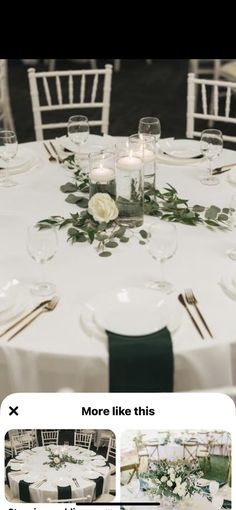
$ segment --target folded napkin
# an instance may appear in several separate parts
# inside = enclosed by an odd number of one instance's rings
[[[29,502],[31,501],[30,497],[29,486],[33,483],[31,482],[25,482],[24,480],[20,480],[19,485],[19,496],[21,500],[25,502]]]
[[[95,495],[96,493],[96,498],[97,498],[101,495],[103,491],[104,479],[102,476],[100,476],[95,480],[96,486],[96,490]]]
[[[230,508],[231,510],[231,501],[227,500],[224,500],[223,504],[223,508],[226,509]]]
[[[69,485],[64,487],[58,486],[57,485],[58,495],[58,500],[63,499],[71,499],[72,497],[72,493],[71,486]]]
[[[173,391],[173,383],[174,365],[171,335],[166,327],[149,335],[132,337],[132,336],[119,335],[106,330],[108,337],[109,359],[109,384],[111,392],[169,392]]]

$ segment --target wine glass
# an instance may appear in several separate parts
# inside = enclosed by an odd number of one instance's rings
[[[68,121],[67,132],[68,130],[68,135],[71,141],[78,146],[79,150],[81,145],[87,141],[89,134],[89,124],[88,119],[86,116],[82,115],[74,115],[76,116],[71,116]]]
[[[223,148],[223,139],[222,132],[217,129],[207,129],[201,132],[201,137],[200,146],[202,154],[206,156],[209,161],[209,169],[208,176],[202,178],[200,183],[207,185],[215,185],[219,183],[219,179],[213,175],[212,166],[212,161],[217,158],[220,154]]]
[[[141,139],[148,142],[149,140],[150,135],[154,137],[157,143],[161,135],[161,129],[160,120],[156,117],[144,117],[140,119],[139,124],[138,132]]]
[[[163,263],[174,255],[176,251],[177,247],[177,234],[175,225],[164,221],[158,220],[155,224],[151,225],[149,231],[147,247],[148,251],[154,260],[161,262],[161,274],[160,279],[149,283],[148,286],[166,293],[171,293],[173,290],[173,284],[165,280],[164,272]]]
[[[36,224],[29,227],[27,231],[27,241],[26,239],[28,253],[36,262],[41,264],[41,268],[48,261],[52,259],[57,251],[57,247],[58,243],[57,234],[55,229],[42,229],[40,230],[37,224]],[[31,290],[34,295],[41,296],[47,296],[55,294],[56,286],[52,283],[43,280],[43,277],[41,282],[35,283]]]
[[[5,165],[5,173],[4,177],[0,181],[0,187],[11,187],[16,185],[17,183],[13,180],[9,178],[9,161],[16,156],[18,145],[16,134],[12,131],[8,130],[0,130],[0,159],[4,161]]]

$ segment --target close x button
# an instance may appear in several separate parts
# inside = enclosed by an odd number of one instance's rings
[[[9,416],[14,415],[18,416],[18,406],[15,407],[9,406],[9,411],[10,409]]]

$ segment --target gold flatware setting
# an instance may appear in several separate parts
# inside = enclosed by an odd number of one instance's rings
[[[59,297],[55,296],[50,300],[42,303],[26,316],[25,321],[23,319],[18,322],[19,328],[18,326],[15,332],[14,330],[11,336],[7,338],[7,342],[11,341],[16,335],[24,329],[35,320],[38,316],[44,312],[49,311],[53,311],[57,305],[59,301]],[[15,326],[12,327],[15,328]]]
[[[182,305],[186,310],[191,320],[202,339],[204,339],[204,337],[197,323],[188,307],[186,302],[185,301],[183,294],[179,294],[178,297],[178,299]]]
[[[52,142],[51,140],[49,143],[53,151],[53,155],[54,153],[59,163],[62,163],[63,162],[63,158],[61,158],[56,147],[55,146]]]
[[[185,292],[185,296],[187,303],[194,306],[202,322],[209,334],[212,339],[213,337],[213,336],[203,316],[198,307],[198,303],[197,299],[194,294],[192,290],[193,289],[186,289]]]
[[[215,168],[212,173],[214,174],[212,175],[216,175],[219,174],[224,173],[231,170],[231,168],[235,167],[236,165],[236,163],[232,163],[232,164],[223,165],[223,166]]]

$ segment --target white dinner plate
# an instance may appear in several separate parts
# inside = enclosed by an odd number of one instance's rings
[[[39,480],[39,475],[36,473],[32,473],[34,472],[27,474],[23,476],[24,481],[29,483],[33,483]]]
[[[85,478],[92,479],[90,480],[97,479],[100,475],[101,477],[100,473],[98,473],[94,471],[84,471],[82,476]]]
[[[205,487],[209,486],[209,482],[210,483],[208,480],[201,478],[202,479],[198,479],[197,484],[197,486],[201,487]]]
[[[29,292],[17,279],[12,279],[6,283],[2,288],[1,286],[1,292],[5,294],[8,301],[8,306],[5,310],[0,312],[0,325],[10,322],[12,320],[23,312],[30,301],[30,297]]]
[[[195,157],[201,155],[200,146],[200,142],[196,140],[187,140],[189,139],[181,140],[166,140],[160,140],[159,145],[161,150],[157,154],[157,161],[159,161],[171,165],[179,165],[198,164],[206,160],[205,155],[199,158]]]
[[[65,487],[70,485],[71,483],[71,481],[67,478],[59,478],[57,482],[56,483],[57,486],[61,487]]]
[[[105,330],[111,331],[118,334],[130,336],[138,336],[151,334],[167,326],[170,332],[173,333],[177,331],[181,324],[183,315],[182,309],[178,306],[178,302],[176,293],[166,295],[156,290],[143,287],[132,287],[115,289],[92,297],[82,305],[80,316],[80,324],[85,334],[90,337],[93,337],[102,342],[107,342],[107,336]]]
[[[18,149],[16,156],[9,161],[9,166],[10,174],[13,174],[22,173],[30,169],[36,162],[36,157],[34,153],[29,149],[25,147],[19,146]],[[0,168],[3,167],[5,168],[5,162],[0,158]]]
[[[93,465],[100,467],[99,466],[103,467],[101,466],[106,466],[106,462],[100,459],[94,459],[93,461]]]
[[[11,470],[16,471],[21,471],[23,468],[24,464],[22,463],[9,463],[9,468],[10,466]]]
[[[151,289],[131,287],[116,289],[100,294],[89,301],[88,306],[92,307],[93,311],[93,316],[95,324],[101,329],[111,331],[118,334],[131,336],[144,335],[152,333],[159,330],[165,326],[165,321],[162,313],[165,301],[164,295],[160,292]]]
[[[83,158],[87,158],[90,154],[94,154],[101,151],[102,150],[104,150],[105,146],[104,142],[102,137],[100,137],[97,135],[90,135],[87,141],[79,147],[71,141],[69,137],[65,136],[56,139],[59,144],[64,148],[74,153],[79,153],[80,157]]]

